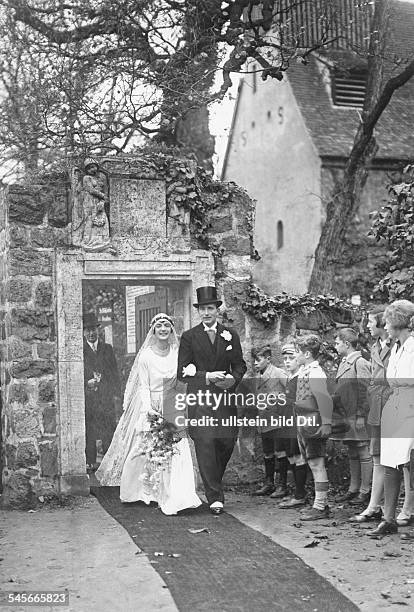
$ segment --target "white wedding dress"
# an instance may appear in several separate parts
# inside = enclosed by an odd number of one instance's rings
[[[96,473],[96,477],[103,486],[120,486],[120,498],[122,502],[142,501],[148,504],[152,501],[156,501],[165,515],[173,515],[182,509],[198,507],[202,503],[196,493],[194,470],[188,439],[184,436],[175,446],[175,453],[153,474],[156,470],[145,454],[145,432],[149,432],[150,426],[147,416],[149,410],[158,410],[162,415],[164,408],[163,393],[166,386],[174,384],[176,373],[178,348],[176,344],[172,344],[166,357],[156,354],[150,346],[146,346],[137,356],[128,381],[124,401],[124,412],[119,422],[110,447]],[[156,476],[152,481],[147,477],[152,474]]]

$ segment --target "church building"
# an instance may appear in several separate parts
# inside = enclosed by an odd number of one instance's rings
[[[281,82],[274,79],[261,80],[258,66],[251,66],[249,72],[240,84],[222,172],[222,179],[240,184],[256,201],[255,245],[261,257],[255,266],[254,281],[270,294],[286,291],[300,294],[307,291],[315,252],[324,222],[326,203],[350,153],[363,106],[367,79],[366,55],[355,53],[355,47],[362,48],[369,34],[369,26],[362,10],[358,11],[355,2],[343,0],[345,21],[354,10],[353,25],[349,27],[346,45],[339,39],[327,49],[310,55],[307,65],[292,62]],[[370,167],[356,222],[360,236],[365,236],[369,225],[369,212],[380,207],[387,200],[387,185],[391,173],[402,168],[414,158],[414,141],[412,135],[414,116],[414,78],[395,92],[375,131],[378,150]],[[395,1],[390,20],[390,47],[395,55],[406,59],[414,56],[414,4]],[[368,259],[374,259],[367,247],[361,261],[355,263],[354,274],[336,287],[337,293],[350,296],[363,293]],[[402,68],[388,62],[385,70],[399,72]],[[310,13],[301,15],[301,19],[311,19]]]

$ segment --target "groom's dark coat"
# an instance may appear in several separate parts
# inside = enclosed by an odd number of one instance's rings
[[[224,501],[221,481],[227,464],[231,456],[237,435],[237,427],[225,425],[226,418],[237,415],[236,401],[227,401],[229,393],[235,392],[239,383],[247,370],[237,332],[218,323],[214,344],[213,345],[202,323],[183,333],[180,344],[178,359],[178,378],[187,384],[187,399],[200,391],[221,394],[222,400],[216,410],[203,401],[188,406],[188,417],[199,419],[206,415],[217,420],[217,425],[204,427],[191,425],[188,434],[193,438],[199,467],[209,504],[217,501]],[[206,372],[224,371],[233,375],[236,384],[225,392],[212,383],[206,384]],[[183,370],[192,363],[196,368],[196,374],[192,376],[183,376]]]
[[[223,400],[217,410],[198,402],[195,406],[188,406],[188,417],[198,419],[203,416],[212,416],[219,419],[237,414],[236,401],[226,401],[228,394],[234,392],[246,371],[246,366],[242,353],[239,336],[235,330],[224,326],[218,322],[214,345],[212,344],[202,323],[182,334],[178,358],[178,378],[187,384],[187,394],[195,394],[200,390],[204,392],[208,390],[212,393],[222,394]],[[206,384],[206,372],[224,371],[233,375],[236,384],[226,392],[210,382]],[[195,376],[183,376],[183,369],[190,364],[194,364],[197,370]],[[190,427],[191,436],[197,435],[198,428]],[[226,432],[213,430],[211,434],[222,436]]]

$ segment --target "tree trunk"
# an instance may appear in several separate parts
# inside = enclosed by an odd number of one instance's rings
[[[327,208],[327,216],[315,254],[315,259],[309,286],[309,292],[319,294],[332,292],[337,264],[341,262],[346,232],[358,208],[360,197],[365,185],[368,176],[367,165],[374,156],[376,147],[373,137],[364,148],[363,155],[359,156],[357,166],[350,170],[348,163],[344,171],[344,175],[339,185],[334,191]],[[356,139],[356,146],[360,139]]]
[[[163,77],[166,85],[163,89],[163,102],[161,112],[161,125],[157,140],[182,149],[184,154],[193,154],[201,166],[212,172],[213,168],[212,159],[215,144],[209,128],[209,115],[206,102],[213,83],[216,70],[218,44],[215,39],[215,18],[221,8],[221,0],[189,0],[186,4],[186,18],[184,26],[184,35],[185,45],[168,64],[168,73],[164,72]],[[195,83],[197,86],[188,91],[189,83]]]
[[[344,240],[348,228],[358,209],[362,192],[368,176],[367,167],[374,157],[377,149],[374,136],[374,128],[386,105],[383,87],[384,61],[384,55],[387,45],[390,10],[390,0],[377,0],[373,18],[368,57],[368,76],[367,89],[361,123],[355,136],[350,156],[345,166],[343,177],[339,184],[334,190],[327,207],[327,216],[315,254],[314,263],[308,290],[313,293],[328,293],[332,291],[334,282],[336,265],[341,262]],[[385,104],[379,104],[382,96]]]
[[[24,177],[29,178],[37,173],[39,164],[39,158],[38,151],[35,150],[28,152],[23,161],[24,171]]]
[[[213,166],[212,159],[215,149],[215,138],[210,134],[209,119],[209,111],[205,105],[199,108],[189,111],[183,119],[179,121],[176,127],[176,141],[179,147],[185,151],[192,152],[195,156],[199,165],[209,172],[213,173]]]
[[[209,172],[213,174],[213,162],[212,160],[215,149],[215,138],[210,134],[209,117],[209,112],[206,105],[202,105],[198,107],[190,109],[184,113],[182,117],[178,117],[174,122],[169,121],[168,125],[161,125],[160,129],[155,140],[170,146],[178,147],[182,151],[183,155],[193,156],[199,165]],[[168,121],[165,115],[163,121]]]

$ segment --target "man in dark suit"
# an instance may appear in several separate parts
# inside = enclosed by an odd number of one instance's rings
[[[96,459],[97,454],[96,445],[96,440],[101,439],[104,454],[108,449],[116,427],[116,418],[115,401],[119,400],[120,394],[120,381],[117,364],[112,346],[99,339],[98,331],[99,323],[94,314],[89,313],[84,316],[84,378],[85,400],[86,450],[86,461],[89,468],[93,470],[97,468]]]
[[[197,288],[197,301],[194,305],[198,310],[202,323],[183,333],[180,344],[178,359],[178,378],[187,384],[187,401],[193,396],[197,396],[197,401],[188,404],[188,418],[197,420],[195,424],[190,423],[189,433],[194,441],[197,459],[208,502],[213,514],[220,514],[223,510],[224,499],[222,481],[225,470],[232,453],[237,436],[237,427],[230,417],[237,418],[237,408],[235,398],[228,395],[235,391],[246,370],[246,366],[242,353],[239,336],[235,330],[225,327],[217,321],[219,307],[223,302],[217,298],[216,287],[207,287]],[[203,419],[215,419],[209,424],[203,424]]]

